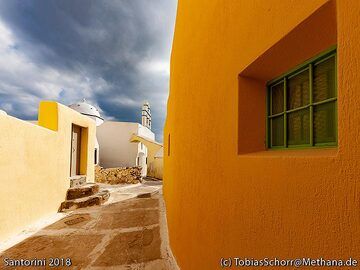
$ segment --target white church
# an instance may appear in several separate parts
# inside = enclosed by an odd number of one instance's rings
[[[68,106],[82,114],[90,117],[96,121],[97,129],[97,140],[95,144],[94,163],[99,165],[105,168],[142,166],[142,175],[146,176],[148,168],[148,148],[141,142],[131,142],[134,135],[144,139],[147,141],[156,143],[155,139],[155,135],[151,130],[151,112],[149,103],[145,102],[142,107],[142,124],[133,122],[104,121],[97,108],[88,103],[85,100]]]

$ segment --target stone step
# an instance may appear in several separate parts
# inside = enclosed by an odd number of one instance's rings
[[[143,176],[143,180],[147,181],[162,182],[162,179],[160,179],[153,177],[149,176],[145,176],[144,178]]]
[[[75,209],[88,207],[96,205],[100,205],[104,203],[108,200],[110,196],[110,192],[108,190],[104,190],[92,195],[87,197],[77,198],[78,199],[67,200],[63,202],[62,203],[59,209],[59,212],[63,212],[75,210]]]
[[[137,195],[137,198],[149,198],[153,196],[154,195],[159,194],[159,190],[155,190],[157,191],[149,192],[141,193]]]
[[[85,184],[85,185],[69,188],[67,192],[66,200],[72,200],[90,196],[95,194],[99,192],[99,185],[97,184]]]
[[[72,176],[70,179],[70,188],[82,186],[82,185],[86,184],[86,176],[84,176],[80,175],[82,176]]]

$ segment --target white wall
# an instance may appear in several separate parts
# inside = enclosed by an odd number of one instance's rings
[[[100,149],[100,166],[107,168],[116,167],[129,167],[136,166],[136,161],[138,150],[138,145],[135,143],[130,143],[130,138],[132,134],[137,133],[138,127],[138,123],[116,122],[110,122],[108,121],[97,127],[97,138],[99,143]]]
[[[147,156],[147,150],[145,144],[141,150],[141,143],[134,143],[130,142],[130,139],[133,134],[137,134],[151,138],[155,137],[154,133],[149,130],[138,123],[124,122],[119,122],[106,121],[102,125],[97,127],[97,137],[100,148],[100,166],[107,168],[116,167],[130,167],[137,166],[137,158],[141,152],[144,153],[145,160]],[[143,175],[146,175],[146,164],[138,164],[143,167]]]
[[[155,140],[155,135],[151,130],[146,127],[142,126],[144,125],[139,125],[139,130],[137,134],[138,135],[146,137],[150,139]]]

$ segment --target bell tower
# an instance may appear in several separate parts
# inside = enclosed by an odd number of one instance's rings
[[[151,112],[149,102],[145,102],[142,107],[142,125],[150,129],[151,131]]]

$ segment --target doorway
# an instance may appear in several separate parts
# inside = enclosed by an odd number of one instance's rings
[[[80,171],[81,151],[81,138],[82,128],[79,126],[73,124],[72,126],[71,141],[71,150],[70,171],[70,176],[73,176],[80,175]]]
[[[147,164],[146,162],[147,158],[143,152],[140,152],[138,155],[138,166],[142,167],[142,171],[141,172],[142,176],[146,176],[147,168]]]

